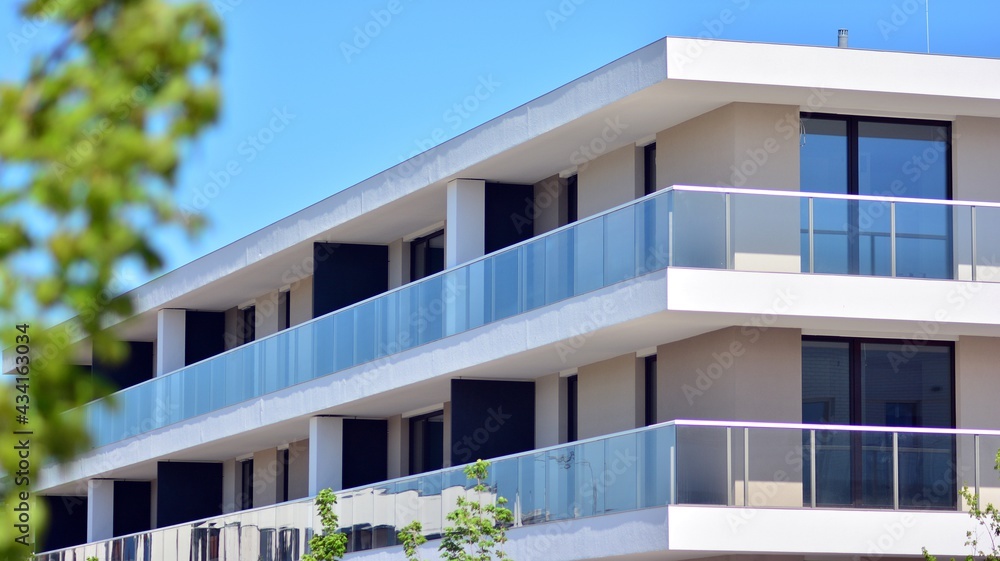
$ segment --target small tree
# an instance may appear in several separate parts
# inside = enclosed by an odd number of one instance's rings
[[[972,551],[965,557],[966,561],[972,561],[976,559],[981,559],[987,561],[1000,561],[1000,544],[996,541],[1000,534],[1000,510],[990,502],[982,508],[980,496],[970,491],[968,487],[963,487],[959,493],[969,506],[970,517],[976,520],[978,526],[984,530],[989,539],[988,548],[984,549],[984,544],[980,543],[979,534],[974,531],[967,531],[965,545],[971,547]],[[926,548],[922,549],[925,561],[937,561],[937,557],[929,553]],[[997,452],[994,469],[1000,472],[1000,451]]]
[[[315,502],[323,528],[322,533],[313,535],[309,540],[310,552],[302,557],[302,561],[335,561],[341,559],[346,552],[347,535],[336,532],[339,525],[339,518],[334,512],[333,508],[337,501],[337,497],[330,488],[322,490],[316,497]]]
[[[427,541],[426,537],[423,535],[422,522],[415,520],[402,528],[398,534],[399,539],[403,546],[404,555],[408,561],[417,561],[419,557],[416,550]]]
[[[479,460],[468,466],[463,470],[468,478],[477,480],[473,488],[475,499],[459,497],[457,501],[457,508],[445,517],[454,525],[445,529],[439,550],[447,561],[511,561],[510,557],[503,551],[503,546],[507,541],[506,530],[513,522],[513,513],[504,506],[508,501],[499,495],[495,501],[489,500],[484,505],[484,496],[489,490],[483,481],[487,479],[489,461]]]

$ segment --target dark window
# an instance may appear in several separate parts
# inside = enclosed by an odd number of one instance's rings
[[[410,262],[410,281],[415,281],[444,270],[445,259],[444,252],[444,243],[445,239],[444,230],[440,230],[426,236],[412,240],[410,244],[411,257]]]
[[[948,122],[900,120],[827,115],[813,115],[802,118],[800,181],[802,191],[834,194],[884,196],[945,200],[951,198],[950,151],[951,128]],[[834,199],[814,199],[814,272],[887,276],[891,274],[891,213],[887,202]],[[951,208],[946,206],[898,202],[895,206],[896,275],[929,278],[952,278]],[[803,270],[809,270],[808,235],[803,230]],[[803,226],[808,225],[808,203],[804,202],[801,209]]]
[[[444,411],[437,411],[431,413],[410,418],[410,474],[417,474],[443,468],[444,424]]]
[[[238,330],[241,337],[241,344],[245,344],[255,340],[255,306],[249,306],[240,310],[239,323]]]
[[[655,354],[650,356],[645,357],[645,426],[656,424],[657,420],[656,404],[657,382],[657,357]]]
[[[239,462],[240,476],[241,474],[240,482],[239,495],[237,498],[237,506],[238,510],[243,510],[253,508],[254,469],[253,460],[251,459]]]
[[[567,223],[575,223],[578,219],[578,179],[577,174],[567,178]]]
[[[575,442],[578,438],[578,375],[572,375],[567,378],[567,442]]]
[[[288,500],[289,475],[288,471],[289,453],[289,449],[280,449],[277,454],[277,469],[278,493],[277,502],[284,502]]]
[[[656,191],[656,142],[644,146],[644,193],[647,195]]]
[[[288,328],[291,326],[290,319],[290,291],[279,292],[278,306],[279,320],[279,330],[283,330]]]
[[[829,338],[803,338],[803,422],[813,424],[945,428],[954,427],[954,395],[953,344],[948,342],[913,343],[908,341]],[[857,506],[891,508],[893,504],[893,446],[891,432],[817,431],[817,504],[829,506]],[[899,506],[906,508],[954,508],[956,489],[953,485],[940,486],[940,481],[949,481],[948,471],[954,469],[955,439],[953,435],[923,434],[899,434]],[[804,488],[806,502],[810,502],[810,485],[807,481]],[[808,465],[803,469],[807,480],[811,470]]]

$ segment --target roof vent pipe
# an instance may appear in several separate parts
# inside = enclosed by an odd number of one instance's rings
[[[848,29],[838,29],[838,48],[848,48]]]

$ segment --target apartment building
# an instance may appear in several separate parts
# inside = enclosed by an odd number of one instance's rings
[[[445,514],[468,486],[460,465],[491,457],[490,492],[506,497],[516,517],[508,550],[517,560],[756,558],[823,560],[918,556],[923,545],[940,555],[965,555],[966,531],[975,529],[957,492],[964,485],[1000,503],[1000,480],[991,468],[1000,440],[1000,154],[1000,60],[667,37],[133,291],[136,315],[113,328],[133,350],[126,365],[91,363],[85,340],[79,343],[81,361],[120,384],[114,408],[103,399],[85,406],[95,447],[69,465],[44,467],[39,487],[54,514],[40,560],[299,559],[319,524],[311,498],[326,486],[335,489],[352,559],[403,559],[395,531],[418,519],[430,538],[423,557],[432,559]]]

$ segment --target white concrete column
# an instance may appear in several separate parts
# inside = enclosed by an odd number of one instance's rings
[[[113,537],[114,480],[104,479],[90,479],[88,483],[87,541],[90,542],[109,539]]]
[[[343,419],[338,417],[324,417],[320,416],[310,418],[309,431],[309,496],[314,496],[323,489],[328,488],[338,491],[342,488],[343,472],[342,458],[343,452]]]
[[[230,513],[236,511],[236,506],[235,499],[237,487],[236,474],[236,464],[235,460],[225,460],[223,464],[223,513]]]
[[[402,465],[403,458],[402,451],[402,441],[403,433],[402,426],[409,421],[404,419],[399,415],[395,415],[387,419],[388,434],[387,439],[387,477],[391,479],[403,476]]]
[[[157,312],[156,368],[156,377],[181,369],[185,366],[185,346],[186,310],[180,309],[162,309]]]
[[[448,183],[447,190],[445,241],[445,265],[447,269],[483,255],[485,250],[485,180],[457,179]]]
[[[253,456],[254,473],[253,502],[254,507],[273,505],[278,502],[278,477],[281,472],[278,465],[278,452],[276,448],[270,448],[261,451],[255,452]]]

